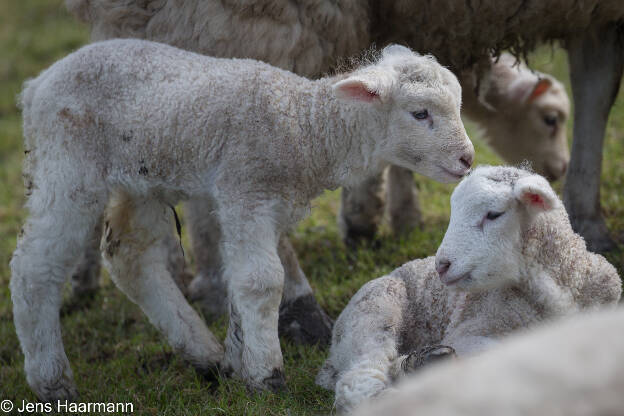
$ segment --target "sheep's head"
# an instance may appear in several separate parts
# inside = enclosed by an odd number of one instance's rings
[[[455,76],[429,56],[421,56],[404,47],[393,45],[384,49],[380,59],[375,63],[355,71],[346,78],[334,84],[334,90],[341,99],[367,106],[369,116],[366,121],[367,132],[375,143],[374,157],[379,164],[390,163],[404,167],[443,182],[455,182],[469,172],[474,156],[474,149],[467,135],[460,117],[461,88]]]
[[[509,167],[479,167],[458,185],[451,197],[451,217],[447,231],[436,255],[436,268],[442,281],[446,284],[461,289],[474,291],[509,285],[520,281],[526,264],[524,257],[523,240],[531,226],[537,222],[539,216],[554,210],[563,210],[562,204],[545,178],[525,170]]]
[[[493,96],[485,97],[486,101],[490,101],[495,110],[488,131],[491,136],[496,135],[496,140],[491,141],[492,146],[509,164],[517,164],[526,159],[531,161],[533,169],[550,180],[556,180],[565,174],[569,160],[566,122],[569,116],[570,105],[568,96],[563,85],[550,75],[532,72],[524,66],[513,67],[515,58],[503,54],[499,63],[493,64],[489,82],[495,85]]]

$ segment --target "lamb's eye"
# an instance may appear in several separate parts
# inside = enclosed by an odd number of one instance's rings
[[[504,212],[495,212],[491,211],[487,213],[486,218],[488,220],[494,220],[504,214]]]
[[[427,119],[429,115],[427,110],[421,110],[423,111],[413,112],[412,113],[413,117],[418,120],[422,120]]]
[[[556,126],[557,122],[557,116],[553,115],[545,115],[543,118],[544,123],[548,126],[551,127]]]

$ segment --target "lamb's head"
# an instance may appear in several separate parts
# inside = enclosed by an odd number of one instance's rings
[[[366,133],[374,143],[373,157],[375,164],[392,164],[404,167],[443,182],[455,182],[469,172],[474,156],[474,148],[467,135],[460,116],[461,88],[455,76],[429,56],[421,56],[404,47],[393,45],[384,49],[380,57],[375,63],[356,70],[347,77],[334,84],[334,90],[341,99],[366,107]]]
[[[436,268],[442,281],[459,289],[474,291],[504,286],[520,282],[526,273],[528,263],[526,259],[526,239],[545,215],[563,216],[566,220],[557,222],[557,226],[565,228],[564,232],[573,234],[561,202],[545,178],[526,170],[510,167],[479,167],[458,185],[451,196],[451,217],[447,231],[436,255]]]
[[[509,55],[502,55],[499,62],[494,63],[490,74],[485,77],[484,85],[490,84],[491,94],[484,93],[484,99],[494,107],[495,112],[488,128],[488,133],[497,137],[489,142],[498,154],[511,164],[521,163],[525,159],[531,161],[533,169],[550,180],[556,180],[565,174],[569,160],[566,123],[569,116],[570,106],[569,99],[564,87],[560,82],[550,75],[532,71],[523,65],[516,65],[515,58]]]

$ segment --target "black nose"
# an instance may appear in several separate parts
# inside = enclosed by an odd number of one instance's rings
[[[446,259],[442,259],[438,260],[436,258],[436,267],[435,265],[436,270],[440,276],[442,276],[447,272],[450,267],[451,264],[450,260]]]
[[[473,162],[473,158],[472,154],[466,153],[459,159],[462,166],[466,168],[466,169],[470,169],[470,166],[471,168]]]

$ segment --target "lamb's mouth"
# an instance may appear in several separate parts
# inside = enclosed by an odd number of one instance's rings
[[[457,181],[461,180],[462,178],[470,172],[470,169],[463,169],[460,171],[455,171],[445,168],[444,166],[438,165],[439,168],[446,174],[452,178]]]
[[[469,272],[450,279],[445,279],[441,278],[442,282],[446,285],[448,286],[452,286],[464,280],[467,280],[471,278],[471,273]]]

